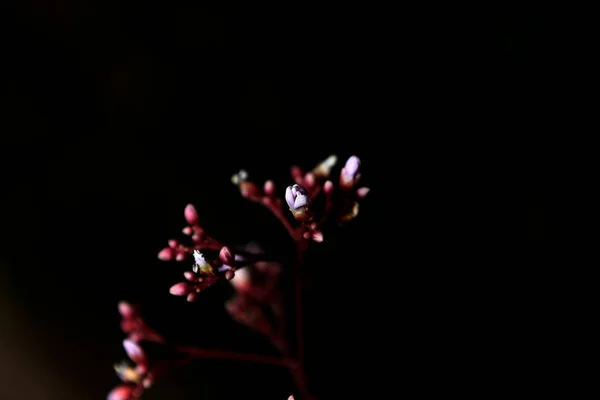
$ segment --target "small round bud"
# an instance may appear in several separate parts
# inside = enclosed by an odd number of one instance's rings
[[[226,264],[230,265],[234,263],[234,256],[230,248],[226,246],[222,247],[219,253],[219,257],[221,261],[225,264]]]
[[[158,258],[163,261],[169,261],[173,259],[174,253],[172,249],[170,248],[163,248],[158,254]]]
[[[185,218],[188,223],[192,225],[193,225],[197,224],[199,220],[197,212],[195,208],[192,204],[188,204],[185,208],[184,213]]]

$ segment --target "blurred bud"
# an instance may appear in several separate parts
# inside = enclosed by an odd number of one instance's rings
[[[226,246],[222,247],[219,253],[219,257],[221,261],[225,264],[226,264],[230,265],[234,263],[234,256],[230,248]]]
[[[232,280],[235,276],[235,271],[230,269],[225,272],[225,278],[228,280]]]
[[[324,237],[323,238],[323,233],[320,231],[315,231],[313,232],[312,233],[312,240],[319,243],[323,241]]]
[[[186,300],[191,303],[195,301],[197,298],[197,293],[191,292],[192,293],[188,293]]]
[[[347,188],[353,187],[358,181],[360,177],[360,171],[361,161],[358,157],[353,155],[354,156],[349,157],[344,167],[341,172],[340,177],[340,186]]]
[[[362,187],[358,189],[356,193],[359,198],[364,198],[366,197],[370,190],[370,188],[366,187]]]
[[[145,355],[142,349],[138,344],[133,341],[129,339],[125,339],[123,342],[123,346],[130,359],[137,364],[145,364],[147,360]]]
[[[158,258],[163,261],[168,261],[173,259],[174,253],[172,249],[168,247],[163,249],[158,253]]]
[[[140,373],[134,368],[130,366],[125,362],[114,365],[114,369],[119,378],[124,382],[130,382],[137,383],[140,381],[141,377]]]
[[[122,301],[118,303],[118,309],[121,316],[126,319],[131,318],[135,315],[135,311],[132,305],[127,302],[123,301]]]
[[[288,206],[294,217],[298,220],[304,221],[308,219],[310,215],[308,213],[309,200],[308,193],[307,189],[297,183],[292,186],[288,186],[286,189],[285,198]]]
[[[313,171],[314,175],[319,178],[325,178],[329,177],[331,170],[335,165],[337,161],[337,155],[330,155],[329,157],[318,164]]]
[[[248,177],[248,172],[242,169],[238,173],[233,175],[231,178],[231,182],[234,184],[238,185],[242,182],[246,181]]]
[[[185,271],[184,274],[184,276],[187,280],[192,281],[196,281],[197,277],[193,272],[189,271]]]
[[[180,282],[170,287],[169,292],[173,295],[178,296],[182,296],[188,294],[191,289],[190,285],[189,285],[185,282]]]
[[[328,180],[324,183],[323,188],[323,192],[326,194],[330,194],[333,192],[334,188],[332,181]]]
[[[266,195],[269,196],[273,196],[275,193],[275,185],[273,181],[271,180],[267,180],[264,185],[263,189]]]
[[[250,274],[247,268],[243,268],[236,271],[235,275],[230,281],[235,289],[241,292],[247,292],[251,287],[251,279]]]
[[[185,208],[184,213],[185,218],[187,222],[191,225],[196,225],[199,221],[197,212],[195,208],[192,204],[188,204]]]
[[[108,394],[107,399],[108,400],[129,400],[131,399],[134,388],[133,386],[129,385],[121,385],[116,387]]]

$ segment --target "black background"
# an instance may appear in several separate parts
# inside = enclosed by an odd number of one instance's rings
[[[332,153],[342,161],[354,153],[362,158],[364,183],[372,188],[357,220],[344,232],[333,234],[309,256],[306,334],[312,389],[323,397],[336,398],[365,388],[373,397],[391,382],[395,390],[474,390],[469,373],[491,378],[480,367],[503,351],[533,340],[537,322],[526,317],[534,295],[522,291],[535,273],[514,260],[508,271],[497,269],[507,255],[496,250],[508,242],[507,253],[533,243],[540,247],[557,233],[547,220],[554,207],[549,183],[553,170],[546,163],[554,145],[545,135],[546,128],[559,126],[561,115],[553,112],[553,97],[563,82],[546,85],[553,72],[544,66],[554,42],[544,34],[544,19],[521,9],[493,10],[472,20],[456,10],[388,10],[332,5],[182,2],[177,5],[139,2],[49,1],[17,2],[2,13],[3,61],[0,138],[1,194],[1,313],[2,399],[101,399],[117,382],[111,365],[124,357],[116,305],[121,298],[140,304],[151,322],[174,340],[242,351],[272,351],[267,343],[229,320],[221,305],[230,293],[226,286],[214,288],[192,306],[167,293],[185,267],[158,261],[155,254],[183,227],[183,206],[196,203],[202,221],[227,241],[261,240],[275,248],[284,246],[281,229],[266,211],[242,200],[229,178],[243,167],[257,183],[273,178],[281,191],[288,183],[291,164],[309,168]],[[145,395],[148,399],[239,398],[285,399],[294,390],[285,372],[238,363],[203,361],[162,380]],[[520,272],[521,284],[510,280],[511,270]],[[513,383],[516,375],[500,372],[501,378]],[[504,292],[504,302],[493,297],[495,291]]]

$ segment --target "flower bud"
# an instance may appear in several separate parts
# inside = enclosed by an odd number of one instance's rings
[[[222,262],[229,265],[233,264],[234,260],[234,255],[229,247],[225,246],[223,247],[222,247],[219,253],[219,257]]]
[[[314,175],[319,178],[328,178],[332,168],[334,167],[337,161],[337,155],[330,155],[329,157],[318,164],[313,171]]]
[[[174,254],[173,250],[169,247],[162,249],[158,254],[158,258],[163,261],[168,261],[173,259]]]
[[[199,220],[197,212],[195,208],[192,204],[188,204],[185,208],[184,213],[185,218],[187,222],[191,225],[193,225],[197,224]]]
[[[309,200],[308,193],[307,189],[297,183],[292,186],[288,186],[286,189],[285,198],[288,206],[290,210],[293,214],[296,219],[303,221],[307,220],[310,216],[308,212]]]
[[[358,157],[353,155],[354,156],[349,157],[344,167],[341,172],[340,177],[340,184],[342,187],[349,188],[353,187],[358,181],[360,177],[360,171],[361,161]]]
[[[133,341],[129,339],[125,339],[123,342],[123,346],[130,359],[137,364],[145,364],[147,360],[146,361],[146,356],[142,349],[138,344]]]
[[[179,282],[171,287],[169,291],[172,295],[178,296],[182,296],[187,294],[190,292],[191,288],[186,282]]]
[[[135,310],[133,306],[129,303],[125,301],[120,301],[118,304],[118,309],[121,316],[126,319],[128,318],[132,318],[135,314]]]
[[[116,387],[107,395],[107,400],[128,400],[131,398],[134,387],[130,385],[121,385]]]

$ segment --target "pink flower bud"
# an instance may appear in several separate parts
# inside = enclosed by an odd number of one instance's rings
[[[130,400],[134,389],[134,387],[130,385],[122,385],[115,387],[109,394],[108,393],[107,400]]]
[[[178,261],[184,261],[186,258],[186,253],[184,252],[180,252],[175,256],[175,260]]]
[[[366,187],[362,187],[358,189],[357,189],[356,193],[359,198],[365,198],[369,192],[370,190],[370,188]]]
[[[225,278],[228,280],[232,280],[235,276],[235,271],[233,270],[227,270],[225,273]]]
[[[182,229],[182,233],[189,236],[193,234],[193,230],[192,227],[188,226]]]
[[[169,292],[173,295],[177,296],[181,296],[185,295],[190,292],[191,288],[189,284],[185,282],[180,282],[170,287]]]
[[[306,174],[304,178],[304,183],[307,187],[311,188],[315,185],[316,181],[315,176],[312,172],[310,172]]]
[[[130,359],[137,364],[145,364],[147,360],[145,355],[142,349],[138,344],[133,341],[129,339],[125,339],[123,342],[123,346]]]
[[[275,193],[275,185],[273,181],[271,180],[267,180],[264,185],[264,187],[263,189],[266,195],[269,196],[273,196]]]
[[[330,194],[333,192],[334,188],[332,181],[328,180],[324,183],[323,188],[323,192],[326,194]]]
[[[197,298],[197,293],[192,292],[188,294],[186,300],[191,303],[195,301]]]
[[[197,212],[195,208],[192,204],[188,204],[185,208],[184,213],[185,218],[188,223],[192,225],[196,225],[197,224],[199,220]]]
[[[133,317],[135,315],[135,311],[132,305],[127,302],[123,301],[122,301],[118,303],[118,309],[121,316],[126,319]]]
[[[170,248],[175,249],[177,248],[179,243],[178,242],[177,240],[173,240],[173,239],[168,241],[168,244]]]
[[[195,281],[197,278],[197,277],[193,272],[189,271],[186,271],[184,272],[184,276],[187,280],[191,281]]]
[[[165,261],[169,261],[173,259],[174,253],[172,249],[168,247],[163,249],[158,253],[158,258],[161,260]]]
[[[234,256],[230,248],[226,246],[225,246],[221,248],[219,255],[220,260],[225,264],[231,265],[234,261]]]
[[[312,234],[312,240],[319,243],[323,241],[323,233],[320,231],[314,231]]]
[[[302,182],[303,176],[304,174],[301,168],[297,166],[292,166],[291,169],[291,175],[295,183],[301,184]]]

